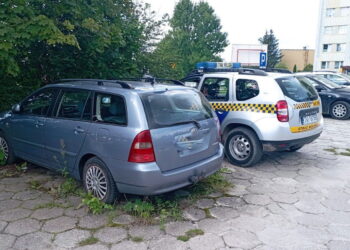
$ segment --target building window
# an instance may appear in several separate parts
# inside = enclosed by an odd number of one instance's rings
[[[335,61],[334,68],[336,69],[340,69],[343,65],[343,61]]]
[[[326,16],[329,17],[333,17],[335,14],[335,8],[327,8],[326,11]]]
[[[327,61],[322,61],[321,64],[321,69],[328,69],[329,67],[329,62]]]
[[[344,43],[340,43],[342,44],[337,44],[336,46],[336,50],[337,52],[341,52],[345,51],[346,44]]]
[[[331,44],[323,44],[323,52],[329,52],[331,48]]]
[[[334,26],[325,26],[324,29],[324,34],[329,34],[327,35],[332,34],[333,34],[334,30]]]
[[[338,26],[338,32],[336,33],[341,34],[346,34],[347,32],[347,26],[345,25],[341,25],[343,26]]]
[[[349,16],[350,16],[350,7],[343,7],[341,8],[340,9],[340,16],[344,17]]]

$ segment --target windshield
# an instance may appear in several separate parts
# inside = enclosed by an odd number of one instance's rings
[[[326,78],[332,81],[337,84],[342,85],[349,83],[347,82],[349,81],[345,78],[341,76],[334,74],[329,74],[325,75]]]
[[[181,124],[181,123],[197,121],[213,118],[213,114],[209,103],[201,93],[190,89],[186,89],[182,90],[170,90],[162,92],[147,93],[142,95],[141,96],[150,128],[156,128],[165,127],[174,124]]]
[[[288,77],[284,78],[280,78],[276,79],[277,82],[281,88],[285,96],[286,96],[297,102],[312,101],[318,99],[318,96],[316,91],[310,82],[311,81],[300,81],[295,77]],[[304,78],[306,77],[301,77]]]
[[[348,80],[350,83],[350,75],[345,74],[341,74],[341,76]]]
[[[340,88],[343,87],[321,76],[317,75],[311,75],[313,76],[309,76],[309,77],[318,81],[325,85],[327,87],[332,89],[336,88]]]

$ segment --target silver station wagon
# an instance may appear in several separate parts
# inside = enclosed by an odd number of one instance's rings
[[[0,148],[3,152],[7,164],[13,163],[17,157],[44,167],[60,171],[66,170],[75,178],[82,181],[85,189],[106,203],[113,203],[120,193],[128,193],[142,195],[154,195],[174,190],[193,183],[216,172],[220,168],[223,158],[223,147],[221,143],[219,120],[206,99],[198,90],[181,86],[179,82],[173,81],[177,84],[159,83],[154,80],[148,81],[129,81],[82,79],[68,79],[55,84],[48,85],[40,89],[13,107],[12,111],[0,114]]]

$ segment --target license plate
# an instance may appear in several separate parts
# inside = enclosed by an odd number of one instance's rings
[[[317,114],[314,114],[310,115],[301,117],[301,123],[302,125],[306,125],[314,123],[316,123],[318,120]]]

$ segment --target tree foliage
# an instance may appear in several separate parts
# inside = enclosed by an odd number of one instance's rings
[[[267,44],[268,46],[267,59],[267,67],[270,68],[274,68],[276,64],[278,64],[281,60],[282,56],[280,51],[279,48],[279,42],[277,38],[275,36],[273,30],[268,31],[265,32],[264,36],[258,39],[261,44]]]
[[[313,70],[313,65],[312,64],[308,64],[304,67],[303,71],[306,72],[312,72]]]
[[[63,0],[57,1],[35,0],[13,0],[0,3],[0,80],[2,91],[0,98],[0,110],[8,107],[10,103],[16,102],[29,92],[42,84],[50,83],[61,78],[115,78],[142,75],[145,68],[145,54],[151,50],[161,33],[160,29],[164,21],[155,19],[154,12],[150,11],[149,5],[141,4],[136,4],[131,0]]]
[[[160,77],[167,77],[171,76],[180,78],[193,69],[195,64],[200,61],[211,61],[220,60],[218,54],[223,51],[228,44],[227,37],[227,33],[221,31],[222,27],[219,19],[214,12],[213,8],[209,4],[205,2],[194,3],[190,0],[180,0],[176,6],[172,17],[170,20],[170,31],[159,44],[151,57],[154,63],[150,68],[150,73]]]

